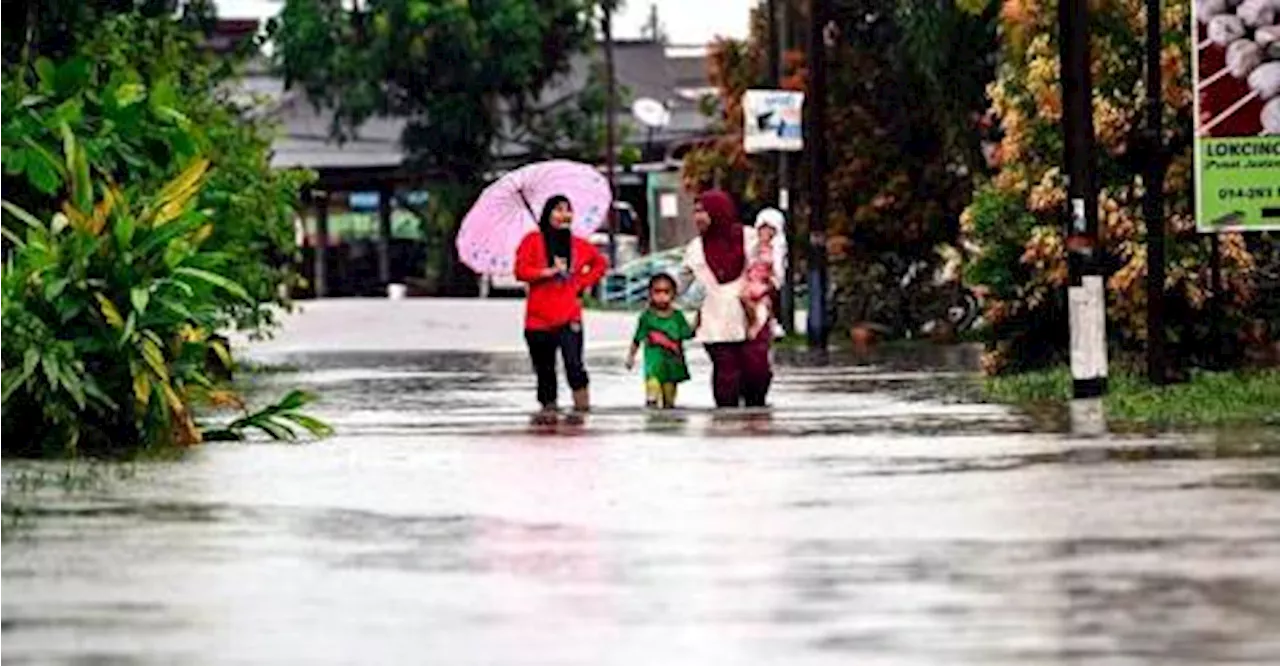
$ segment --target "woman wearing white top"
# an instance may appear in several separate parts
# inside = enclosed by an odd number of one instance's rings
[[[744,227],[738,220],[733,202],[727,194],[716,189],[702,194],[696,203],[693,217],[700,234],[686,246],[681,277],[684,288],[696,281],[705,294],[699,312],[696,340],[704,344],[713,364],[713,393],[718,407],[765,406],[772,375],[769,359],[769,348],[772,331],[767,326],[754,338],[749,339],[746,310],[743,301],[744,274],[750,257],[756,254],[757,235],[753,228]]]

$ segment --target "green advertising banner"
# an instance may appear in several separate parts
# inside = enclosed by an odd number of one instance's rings
[[[1244,138],[1198,138],[1197,143],[1197,220],[1200,231],[1205,232],[1280,229],[1280,136]]]
[[[1257,15],[1249,1],[1232,10],[1237,3],[1192,2],[1193,82],[1195,94],[1195,168],[1197,228],[1203,232],[1280,230],[1280,31]]]

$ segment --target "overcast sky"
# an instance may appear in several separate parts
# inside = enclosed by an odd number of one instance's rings
[[[749,8],[760,0],[625,0],[623,11],[616,15],[614,21],[614,33],[617,38],[638,37],[649,16],[650,5],[657,5],[660,20],[673,44],[695,44],[706,43],[716,36],[725,36],[741,38],[746,36]],[[215,0],[222,18],[265,18],[275,15],[283,5],[283,0]]]

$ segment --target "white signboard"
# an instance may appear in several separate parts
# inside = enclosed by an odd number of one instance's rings
[[[676,194],[672,193],[661,193],[659,196],[659,202],[660,216],[664,218],[671,218],[678,217],[678,198]]]
[[[804,92],[780,90],[747,90],[743,97],[744,131],[744,150],[749,153],[772,151],[799,151],[803,149],[803,137],[802,133]]]

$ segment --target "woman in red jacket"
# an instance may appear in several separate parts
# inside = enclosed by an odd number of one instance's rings
[[[598,283],[607,270],[607,262],[595,247],[585,240],[572,235],[570,228],[573,218],[572,206],[566,197],[557,195],[546,201],[539,222],[539,230],[527,234],[518,248],[515,265],[515,278],[529,285],[526,307],[525,336],[537,378],[537,397],[544,410],[555,410],[557,398],[556,351],[561,352],[569,385],[572,390],[575,410],[586,411],[589,407],[588,377],[583,361],[583,340],[581,294]]]

